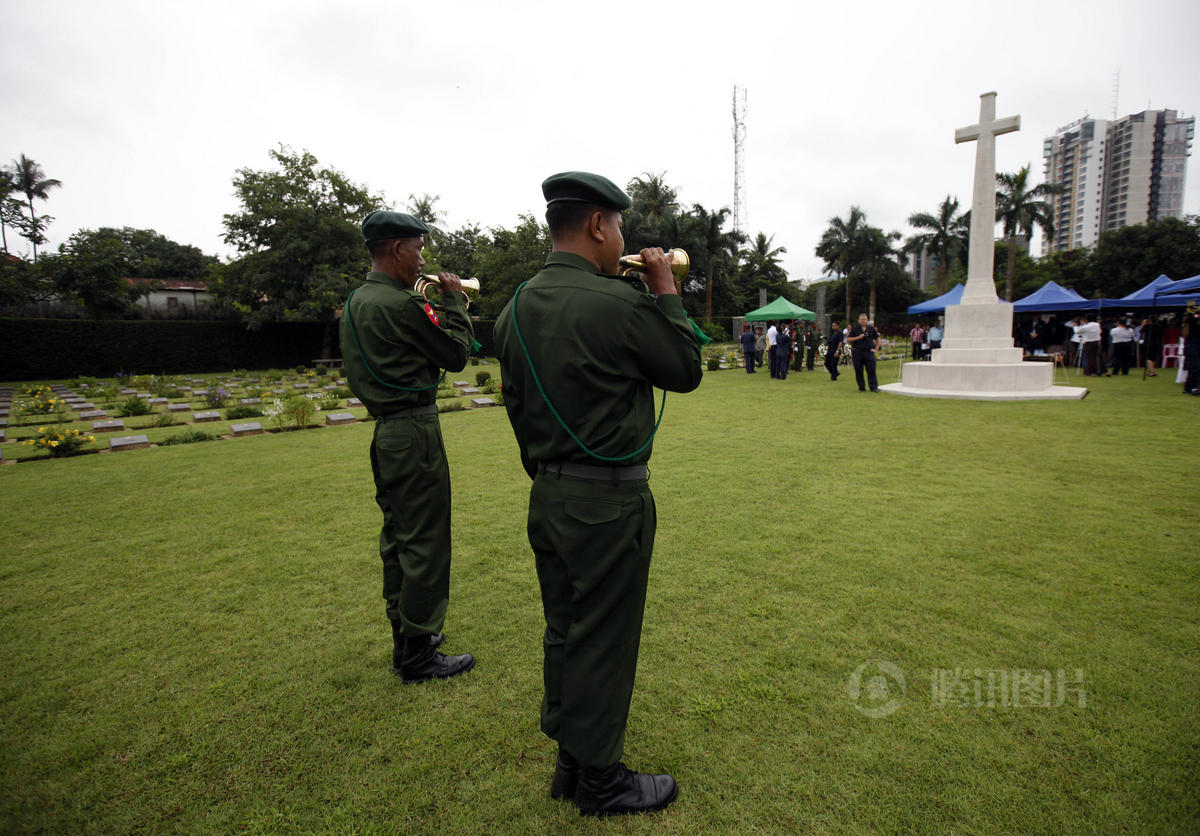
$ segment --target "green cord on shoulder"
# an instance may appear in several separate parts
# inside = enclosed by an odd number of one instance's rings
[[[357,288],[349,294],[344,307],[344,316],[346,317],[355,346],[365,367],[371,376],[379,383],[385,387],[401,391],[418,392],[431,390],[439,386],[445,379],[447,373],[444,369],[438,380],[431,386],[415,388],[405,387],[390,383],[381,379],[372,368],[366,358],[365,354],[362,350],[350,313],[350,301],[359,288]]]
[[[602,456],[589,449],[567,425],[550,400],[537,374],[528,348],[521,334],[517,319],[516,307],[521,290],[528,284],[528,280],[519,285],[515,291],[511,305],[511,317],[515,335],[525,357],[533,381],[551,413],[566,433],[586,454],[599,461],[612,462],[626,461],[638,455],[650,446],[660,426],[665,410],[666,391],[664,389],[659,415],[650,436],[644,444],[630,454],[617,457]]]

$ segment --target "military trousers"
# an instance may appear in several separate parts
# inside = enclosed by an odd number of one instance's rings
[[[377,421],[370,452],[377,502],[384,516],[378,546],[383,565],[383,592],[388,619],[401,622],[405,636],[441,633],[448,603],[451,550],[451,499],[450,476],[437,413]]]
[[[603,767],[620,761],[636,670],[651,556],[656,525],[656,510],[647,480],[602,483],[543,472],[535,478],[530,495],[528,535],[535,557],[546,625],[544,636],[544,695],[541,710],[541,730],[585,766]]]

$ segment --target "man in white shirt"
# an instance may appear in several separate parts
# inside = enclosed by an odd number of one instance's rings
[[[776,350],[778,331],[774,322],[771,322],[767,331],[768,353],[768,360],[770,376],[774,378],[778,377],[777,372]]]
[[[1083,372],[1086,377],[1092,374],[1100,374],[1100,342],[1101,336],[1099,323],[1092,322],[1090,315],[1084,314],[1079,318],[1083,321],[1075,326],[1075,335],[1081,346],[1083,361]]]
[[[1120,321],[1110,330],[1110,339],[1113,350],[1113,372],[1127,376],[1133,361],[1133,350],[1135,335],[1126,322]]]

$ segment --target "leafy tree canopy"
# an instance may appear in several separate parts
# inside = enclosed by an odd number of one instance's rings
[[[313,154],[282,147],[269,153],[278,166],[275,170],[240,169],[232,182],[241,210],[224,216],[225,241],[236,248],[241,257],[216,271],[213,290],[218,297],[233,304],[253,327],[270,320],[305,319],[332,321],[351,290],[359,284],[371,265],[360,232],[361,219],[369,212],[386,207],[382,198],[331,168],[321,167]]]

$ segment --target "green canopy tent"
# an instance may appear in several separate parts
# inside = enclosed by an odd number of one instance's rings
[[[797,320],[816,321],[815,313],[792,303],[781,296],[767,305],[752,311],[744,315],[745,321]]]

